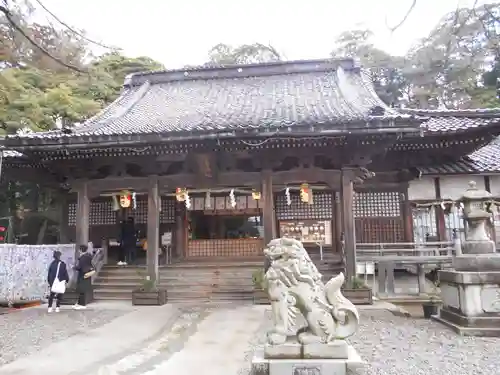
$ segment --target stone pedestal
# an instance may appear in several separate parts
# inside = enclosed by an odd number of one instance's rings
[[[310,344],[302,345],[294,340],[281,345],[271,345],[267,344],[263,349],[255,352],[252,362],[252,375],[344,375],[353,372],[357,369],[364,366],[364,363],[353,347],[349,345],[343,339],[325,344]]]
[[[460,271],[439,271],[441,294],[443,305],[438,316],[433,317],[461,335],[500,337],[500,270],[498,271],[478,271],[474,272]],[[496,261],[500,260],[499,256],[491,255]],[[460,260],[459,264],[467,264],[466,260]],[[480,263],[487,262],[483,258]],[[472,263],[469,267],[474,267]]]

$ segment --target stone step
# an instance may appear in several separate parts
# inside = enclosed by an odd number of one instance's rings
[[[158,286],[166,289],[170,292],[181,293],[193,291],[207,293],[253,293],[253,285],[245,286],[228,286],[220,285],[216,286],[204,285],[174,285],[176,286],[161,284]],[[120,292],[131,291],[140,287],[140,284],[106,284],[96,283],[94,287],[96,291],[115,291]]]
[[[215,261],[185,262],[159,267],[159,286],[167,289],[169,303],[208,303],[239,302],[251,303],[253,299],[253,285],[252,276],[255,271],[263,268],[263,257],[253,261]],[[132,291],[141,285],[147,273],[146,266],[124,266],[106,265],[100,272],[94,285],[95,289],[95,299],[100,300],[131,300]],[[323,260],[319,259],[319,254],[313,254],[311,257],[321,273],[325,282],[340,272],[344,269],[338,257],[326,255]]]

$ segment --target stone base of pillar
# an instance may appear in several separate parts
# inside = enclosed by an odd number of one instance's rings
[[[432,317],[436,320],[444,324],[459,334],[467,336],[477,336],[500,337],[500,271],[487,271],[475,272],[453,271],[439,271],[439,276],[443,306],[438,316]]]

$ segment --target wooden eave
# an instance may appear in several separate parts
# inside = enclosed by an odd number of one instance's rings
[[[207,141],[238,140],[250,138],[275,138],[290,137],[297,138],[321,136],[325,137],[355,135],[388,134],[416,134],[420,132],[419,127],[423,119],[415,117],[392,117],[383,116],[349,122],[296,126],[285,126],[273,128],[263,127],[249,127],[236,131],[223,131],[217,132],[209,131],[131,134],[112,134],[108,135],[92,134],[68,134],[57,137],[38,137],[35,133],[34,136],[10,137],[3,140],[3,145],[7,148],[22,152],[31,149],[42,148],[47,149],[65,147],[69,149],[85,149],[91,147],[106,147],[119,145],[136,147],[140,145],[145,145],[161,143],[192,142]]]
[[[394,139],[398,137],[393,133],[364,133],[322,136],[315,133],[299,137],[291,135],[277,136],[266,138],[258,137],[215,139],[207,139],[194,141],[160,142],[149,143],[145,142],[140,142],[129,144],[117,143],[107,146],[101,144],[89,145],[81,148],[63,147],[30,147],[22,148],[24,153],[36,159],[53,160],[76,159],[84,159],[96,157],[144,156],[153,155],[163,155],[186,154],[191,152],[224,151],[240,151],[313,147],[342,146],[352,143],[358,145],[371,145],[386,139]],[[415,136],[415,133],[401,133],[401,137]]]

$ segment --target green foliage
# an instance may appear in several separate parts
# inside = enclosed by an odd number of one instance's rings
[[[429,295],[429,299],[431,303],[437,303],[441,300],[440,295],[440,288],[439,290],[440,285],[440,281],[438,280],[436,280],[433,284],[433,285],[432,289],[428,295]]]
[[[88,72],[88,74],[80,74],[69,70],[46,55],[13,28],[1,13],[0,18],[0,135],[11,134],[21,129],[29,128],[33,131],[41,131],[54,129],[58,125],[70,126],[83,121],[95,114],[118,96],[126,75],[138,71],[162,69],[161,64],[147,57],[129,58],[113,51],[98,58],[93,57],[85,40],[66,28],[56,29],[50,25],[43,25],[30,21],[33,9],[27,1],[11,3],[10,8],[17,23],[43,48],[53,56],[66,63]]]
[[[456,108],[499,107],[500,103],[497,94],[497,79],[500,75],[499,61],[500,55],[500,30],[497,23],[500,18],[500,2],[478,6],[474,9],[460,8],[444,16],[427,37],[417,42],[405,57],[392,56],[376,48],[371,41],[372,33],[368,30],[353,30],[342,33],[336,40],[333,55],[337,57],[342,56],[357,57],[361,62],[362,66],[369,69],[378,95],[387,105],[427,108]]]
[[[137,271],[139,275],[141,278],[141,285],[140,290],[145,292],[149,292],[154,291],[157,289],[156,283],[152,280],[150,278],[147,274],[141,271]]]
[[[261,289],[261,290],[265,289],[266,284],[265,283],[265,274],[264,269],[258,269],[252,273],[252,281],[255,289]]]
[[[211,65],[215,64],[220,65],[245,64],[270,62],[275,61],[281,61],[281,56],[277,50],[272,46],[259,43],[241,45],[237,47],[233,47],[224,43],[220,43],[213,47],[209,52],[209,61],[206,65]]]
[[[153,280],[144,279],[141,284],[141,290],[146,292],[150,292],[156,290],[156,286]]]
[[[369,289],[369,288],[366,284],[363,279],[356,277],[352,277],[351,280],[351,288],[354,289]]]

